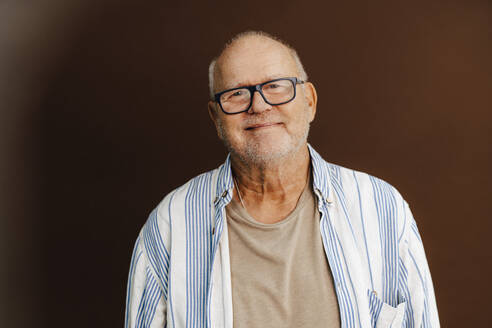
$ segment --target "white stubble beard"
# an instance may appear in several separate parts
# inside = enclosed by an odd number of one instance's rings
[[[304,119],[306,127],[301,135],[288,136],[288,141],[281,148],[274,146],[273,149],[262,149],[262,145],[258,142],[252,139],[246,141],[242,150],[234,147],[229,136],[224,127],[222,120],[218,119],[217,124],[219,135],[228,151],[239,158],[245,165],[250,166],[265,167],[276,164],[290,156],[297,153],[307,142],[310,126],[308,109],[306,107]]]

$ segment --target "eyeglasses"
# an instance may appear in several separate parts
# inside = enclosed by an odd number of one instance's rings
[[[254,92],[258,91],[266,103],[270,105],[281,105],[292,101],[296,96],[296,85],[305,83],[305,81],[300,80],[295,77],[290,77],[286,78],[279,78],[256,85],[240,87],[226,90],[215,94],[215,102],[219,103],[222,110],[225,114],[236,114],[247,111],[249,110],[252,104]]]

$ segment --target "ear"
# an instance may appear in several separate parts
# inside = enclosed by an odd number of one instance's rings
[[[305,84],[304,93],[305,91],[305,96],[308,107],[311,112],[310,121],[311,122],[313,121],[316,113],[317,103],[317,94],[316,90],[314,86],[311,82],[306,82]]]
[[[217,121],[218,119],[218,115],[217,111],[216,102],[212,101],[209,101],[208,104],[208,111],[209,115],[215,126],[218,136],[220,137]]]

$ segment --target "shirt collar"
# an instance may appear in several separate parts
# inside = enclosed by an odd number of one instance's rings
[[[312,146],[308,143],[308,147],[310,155],[312,168],[313,180],[313,190],[324,202],[331,203],[333,202],[332,191],[329,167],[328,163],[316,152]],[[230,202],[232,198],[234,185],[232,175],[230,153],[229,153],[224,163],[219,168],[216,190],[215,205],[221,204],[224,206]]]
[[[313,190],[321,196],[323,200],[328,203],[332,203],[333,199],[331,181],[331,177],[329,168],[329,164],[322,158],[320,154],[316,152],[312,146],[308,143],[308,148],[310,153],[313,176]]]

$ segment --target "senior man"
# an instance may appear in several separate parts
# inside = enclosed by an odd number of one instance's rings
[[[314,327],[438,327],[439,323],[432,281],[419,232],[407,203],[393,186],[373,176],[326,162],[307,142],[309,127],[315,116],[317,100],[316,88],[310,83],[295,50],[282,41],[263,32],[245,32],[234,37],[210,65],[209,77],[212,100],[208,104],[209,114],[229,153],[224,164],[215,170],[200,175],[168,194],[151,213],[137,240],[132,257],[127,292],[126,327]]]

